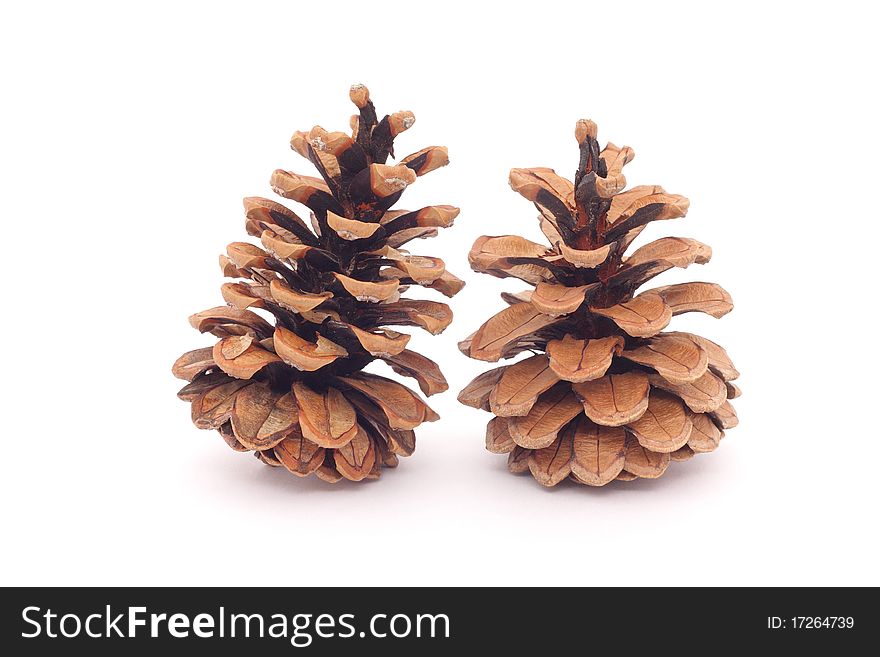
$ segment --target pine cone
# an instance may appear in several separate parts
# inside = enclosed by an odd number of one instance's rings
[[[517,236],[479,237],[468,256],[473,270],[501,278],[514,276],[535,286],[533,291],[501,295],[510,305],[458,345],[471,358],[494,362],[529,350],[536,353],[524,360],[480,374],[459,395],[460,402],[495,414],[487,426],[487,450],[508,455],[509,470],[518,473],[529,470],[541,484],[552,487],[569,476],[579,483],[600,486],[616,479],[655,478],[663,474],[671,461],[681,461],[716,448],[725,431],[738,423],[729,400],[740,393],[731,382],[739,375],[723,348],[705,338],[683,332],[663,332],[674,315],[697,310],[719,318],[733,308],[730,295],[718,285],[700,282],[670,285],[634,294],[647,281],[670,268],[708,262],[712,249],[692,239],[664,237],[623,255],[648,222],[685,216],[689,200],[654,186],[639,186],[626,191],[622,167],[634,158],[633,150],[609,144],[600,153],[593,121],[580,120],[575,131],[581,156],[573,184],[548,168],[512,169],[509,184],[539,209],[541,228],[553,248]]]
[[[231,243],[219,261],[225,276],[240,280],[223,284],[222,295],[227,304],[192,315],[190,324],[221,339],[216,345],[184,353],[173,366],[175,376],[190,381],[178,395],[192,404],[192,420],[198,428],[216,429],[235,451],[251,451],[266,464],[285,467],[298,477],[313,473],[327,482],[379,478],[381,466],[393,467],[415,449],[414,427],[439,418],[417,393],[391,379],[361,371],[373,360],[385,361],[396,373],[414,378],[426,396],[449,388],[436,363],[405,347],[411,336],[383,327],[403,325],[417,326],[437,335],[449,325],[453,315],[447,304],[401,297],[410,284],[431,288],[451,297],[465,285],[437,258],[411,255],[400,247],[412,239],[436,236],[438,228],[450,226],[460,211],[453,206],[429,206],[417,211],[389,210],[415,178],[449,163],[445,147],[427,147],[393,165],[384,164],[393,153],[393,139],[415,122],[412,112],[397,112],[378,120],[366,86],[354,85],[349,94],[360,113],[352,118],[352,136],[316,127],[293,135],[290,146],[313,163],[324,180],[276,169],[270,184],[279,195],[309,207],[312,228],[287,207],[265,198],[245,198],[246,229],[264,248],[243,242]],[[275,321],[269,322],[252,309],[266,311]]]

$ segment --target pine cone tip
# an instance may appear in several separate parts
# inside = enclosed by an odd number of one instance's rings
[[[575,135],[578,143],[582,144],[588,136],[593,139],[596,139],[598,131],[597,124],[591,120],[587,119],[579,119],[576,124]]]
[[[364,84],[356,83],[351,86],[349,95],[352,102],[360,109],[364,108],[370,100],[370,96],[369,89]]]

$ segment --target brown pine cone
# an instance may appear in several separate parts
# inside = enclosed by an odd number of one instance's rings
[[[190,382],[178,394],[192,405],[192,420],[198,428],[216,429],[235,451],[251,451],[266,464],[284,467],[299,477],[313,473],[327,482],[379,478],[381,466],[395,467],[399,456],[409,456],[415,448],[414,427],[439,418],[417,393],[391,379],[361,371],[373,360],[385,361],[397,374],[413,377],[426,396],[449,388],[436,362],[405,348],[411,336],[386,327],[409,324],[439,335],[453,319],[447,304],[401,297],[410,285],[420,285],[453,297],[465,284],[449,272],[440,258],[411,255],[401,247],[412,239],[436,236],[438,228],[451,226],[460,210],[446,205],[426,207],[416,211],[391,210],[405,188],[422,175],[448,163],[446,147],[427,147],[388,166],[395,137],[415,123],[412,112],[398,112],[378,119],[366,86],[354,85],[349,96],[360,112],[352,118],[352,135],[316,128],[293,135],[290,146],[316,166],[322,179],[276,169],[270,183],[277,194],[302,204],[311,211],[309,224],[288,208],[264,197],[244,199],[247,234],[259,238],[263,248],[246,242],[233,242],[219,261],[224,275],[235,280],[220,288],[227,304],[192,315],[190,324],[221,339],[214,346],[190,351],[179,358],[173,368],[174,375]]]
[[[491,453],[509,453],[508,466],[515,473],[529,471],[543,486],[554,486],[566,478],[597,487],[616,479],[655,478],[663,474],[671,461],[682,461],[717,447],[726,430],[737,425],[737,416],[728,400],[740,394],[732,381],[739,375],[723,348],[705,338],[683,332],[663,332],[674,315],[697,310],[719,318],[733,308],[730,295],[718,285],[699,282],[664,286],[635,293],[645,282],[668,269],[708,262],[712,249],[696,240],[667,236],[624,254],[648,222],[685,216],[689,200],[654,186],[638,186],[626,191],[622,167],[634,158],[633,150],[609,144],[600,152],[595,123],[581,119],[575,129],[581,156],[573,183],[547,168],[512,169],[509,184],[539,209],[541,228],[552,247],[512,235],[478,238],[468,256],[473,270],[501,278],[513,276],[534,285],[534,290],[502,296],[510,305],[458,345],[465,355],[492,362],[531,350],[535,355],[481,374],[458,395],[462,403],[494,413],[487,427],[486,446]]]

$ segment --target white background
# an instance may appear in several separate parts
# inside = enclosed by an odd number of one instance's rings
[[[324,3],[5,3],[0,18],[0,178],[2,182],[4,299],[0,578],[3,584],[286,584],[553,584],[880,584],[877,555],[878,376],[876,302],[878,103],[876,17],[870,3],[737,3],[724,10],[712,3]],[[169,368],[179,353],[211,342],[188,327],[187,315],[221,303],[216,255],[231,241],[245,239],[240,197],[271,194],[267,178],[277,166],[311,174],[309,165],[287,147],[295,129],[347,129],[352,82],[367,83],[381,113],[411,108],[418,123],[398,140],[399,156],[435,143],[449,146],[451,166],[422,178],[405,194],[403,208],[446,202],[463,208],[456,225],[434,240],[413,243],[414,251],[441,256],[469,285],[452,303],[457,321],[440,337],[417,334],[412,344],[443,364],[452,389],[430,401],[444,419],[420,428],[417,453],[374,483],[335,485],[297,478],[229,450],[215,433],[193,429]],[[454,344],[503,306],[497,294],[523,285],[470,273],[465,253],[477,235],[513,233],[539,238],[535,209],[506,185],[511,166],[549,166],[570,177],[578,161],[573,125],[582,116],[598,121],[601,140],[634,146],[638,158],[626,169],[630,184],[658,184],[692,199],[687,219],[653,224],[639,242],[669,234],[698,238],[714,247],[712,263],[662,275],[659,284],[695,279],[719,282],[731,292],[738,307],[723,320],[685,315],[672,328],[698,331],[726,346],[741,372],[740,424],[715,453],[672,466],[665,477],[596,489],[564,484],[551,491],[506,471],[505,458],[484,452],[483,431],[489,415],[457,404],[455,393],[488,365],[461,357]]]

